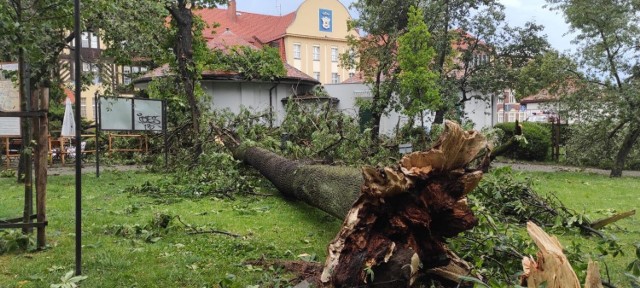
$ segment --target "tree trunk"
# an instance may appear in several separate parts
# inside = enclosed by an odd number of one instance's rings
[[[625,162],[626,159],[640,136],[640,125],[632,126],[636,123],[632,123],[629,131],[626,136],[620,149],[617,154],[614,164],[609,177],[621,177]]]
[[[193,56],[193,15],[191,9],[188,7],[189,1],[180,0],[178,3],[167,6],[167,8],[177,25],[177,35],[174,45],[174,52],[178,66],[178,75],[181,87],[183,88],[189,104],[191,113],[192,129],[194,145],[194,163],[198,161],[199,157],[202,152],[202,146],[198,136],[200,133],[200,112],[199,103],[195,95],[196,72],[197,70],[194,63]]]
[[[284,196],[300,200],[325,212],[342,220],[356,199],[363,181],[359,169],[348,167],[317,165],[306,165],[299,162],[290,160],[264,149],[256,147],[246,147],[235,150],[234,157],[241,159],[259,171],[276,186],[276,187]]]
[[[416,152],[405,156],[396,168],[384,168],[364,167],[361,171],[353,168],[304,164],[284,158],[261,148],[230,144],[236,158],[243,160],[258,170],[275,185],[282,194],[299,199],[334,216],[345,219],[342,229],[329,246],[329,252],[321,278],[324,283],[333,287],[348,287],[374,284],[378,287],[395,287],[403,284],[407,286],[418,281],[441,280],[449,287],[457,286],[461,276],[471,275],[471,267],[446,247],[445,240],[473,227],[477,222],[466,202],[466,196],[478,183],[482,176],[481,167],[471,169],[468,165],[486,145],[484,137],[476,132],[465,132],[456,124],[447,121],[445,131],[435,146],[426,152]]]
[[[43,117],[34,118],[34,137],[37,142],[34,155],[34,159],[36,188],[36,214],[38,223],[43,223],[47,221],[46,216],[47,173],[48,139],[49,135],[48,124],[48,113],[45,113]],[[48,112],[49,102],[49,88],[40,87],[32,94],[33,106],[38,110]],[[37,227],[37,245],[38,249],[44,249],[46,246],[46,239],[45,226]]]

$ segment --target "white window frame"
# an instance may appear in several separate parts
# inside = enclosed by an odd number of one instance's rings
[[[515,122],[516,117],[516,113],[518,112],[508,112],[508,122]]]
[[[99,48],[98,36],[94,33],[89,33],[90,47],[91,48]]]
[[[331,80],[332,84],[338,84],[340,79],[339,78],[339,74],[337,73],[332,73],[332,78]]]
[[[318,81],[320,81],[320,74],[321,76],[320,72],[314,72],[313,75],[314,73],[314,78]]]
[[[498,123],[503,123],[504,121],[504,112],[502,111],[498,111]]]
[[[294,43],[293,46],[293,58],[296,59],[301,59],[301,44],[297,43]]]
[[[93,81],[92,79],[93,84],[99,84],[101,83],[100,72],[100,67],[96,64],[91,64],[91,72],[93,75]]]
[[[332,47],[331,50],[331,58],[332,62],[338,62],[339,57],[338,48],[336,47]]]
[[[313,57],[313,61],[320,61],[320,46],[316,45],[314,45],[312,49],[313,53],[312,52]]]

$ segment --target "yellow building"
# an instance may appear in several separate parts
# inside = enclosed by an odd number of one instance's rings
[[[257,47],[270,46],[279,49],[282,59],[287,63],[324,84],[340,83],[355,74],[355,70],[344,69],[340,64],[340,55],[348,52],[347,35],[357,36],[356,32],[348,30],[347,21],[351,19],[348,9],[338,0],[306,0],[294,12],[281,16],[276,16],[236,11],[236,0],[229,0],[227,9],[203,9],[196,12],[209,24],[216,23],[221,24],[216,28],[209,28],[204,34],[208,39],[213,39],[216,33],[230,31]]]

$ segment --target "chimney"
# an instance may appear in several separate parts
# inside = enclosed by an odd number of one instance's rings
[[[237,16],[236,5],[236,1],[234,0],[228,0],[227,15],[229,19],[233,22],[237,22]]]

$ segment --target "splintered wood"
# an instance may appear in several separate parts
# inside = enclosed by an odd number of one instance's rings
[[[326,286],[349,287],[373,284],[377,287],[392,287],[409,286],[419,279],[431,278],[443,281],[455,287],[461,276],[470,276],[471,267],[445,246],[445,239],[452,237],[477,225],[477,220],[468,206],[466,195],[477,186],[482,177],[481,167],[469,168],[469,164],[487,144],[485,138],[476,131],[464,131],[456,123],[448,121],[444,132],[436,144],[429,151],[412,153],[402,158],[399,167],[363,167],[362,172],[365,181],[360,195],[346,216],[341,230],[328,247],[328,254],[321,280]]]
[[[532,222],[527,222],[527,231],[534,241],[536,245],[540,250],[537,254],[535,259],[528,257],[523,258],[523,267],[524,273],[521,278],[521,285],[532,288],[540,287],[544,284],[549,288],[569,288],[573,287],[580,288],[580,283],[567,258],[562,251],[562,246],[559,242],[556,237],[549,235],[538,226]],[[588,269],[585,287],[594,288],[602,286],[597,263],[590,261]]]

